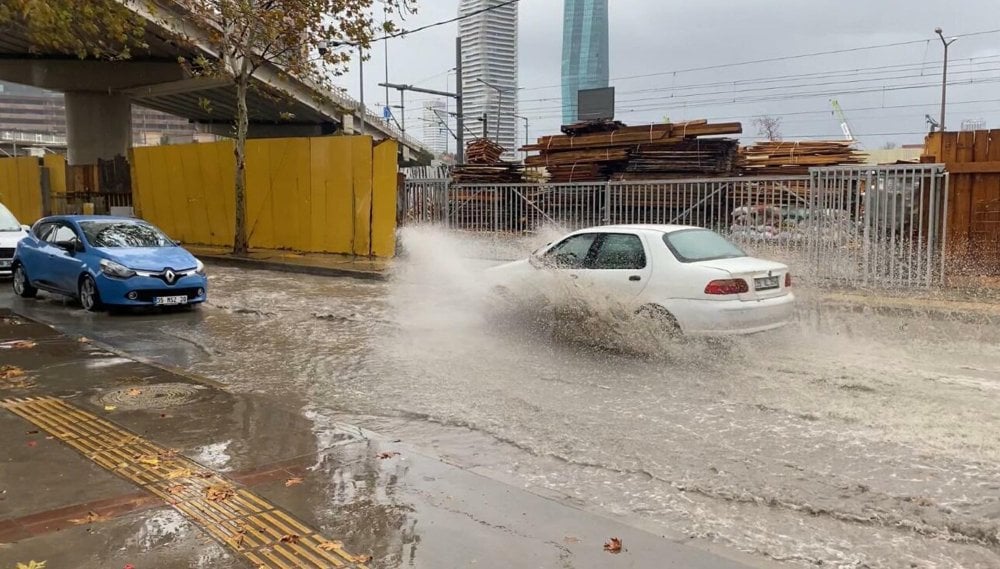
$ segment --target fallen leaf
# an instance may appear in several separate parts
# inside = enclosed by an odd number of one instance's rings
[[[25,374],[24,370],[18,367],[9,365],[5,365],[0,368],[0,379],[9,380],[26,375]]]
[[[622,550],[622,542],[618,537],[613,537],[604,544],[604,550],[611,553],[616,554],[620,553]]]
[[[301,484],[303,483],[303,478],[299,477],[292,477],[294,478],[290,478],[285,481],[285,486],[288,487]]]
[[[205,489],[205,495],[207,500],[212,501],[223,501],[234,495],[235,491],[233,487],[225,485],[214,485]]]
[[[397,456],[401,455],[400,454],[399,452],[383,452],[379,454],[378,453],[378,458],[384,460],[384,459],[388,459]]]
[[[160,416],[160,418],[167,418],[170,416],[165,413],[161,413]]]
[[[295,544],[299,542],[300,536],[296,534],[288,534],[280,537],[280,542],[285,543]]]
[[[131,564],[126,564],[123,569],[135,569],[135,566]]]
[[[181,494],[189,487],[184,484],[177,484],[167,488],[167,492],[173,495]]]
[[[157,455],[160,459],[167,460],[174,458],[179,453],[179,449],[168,449],[157,453]]]
[[[45,437],[47,439],[45,440],[50,440],[55,439],[55,436],[50,435]]]
[[[189,477],[193,475],[193,470],[186,468],[178,468],[167,473],[166,478],[169,479],[173,479],[185,477]]]
[[[373,556],[371,555],[361,555],[357,557],[358,561],[362,563],[366,563],[370,562],[373,558]]]
[[[37,561],[31,560],[27,564],[18,562],[15,569],[45,569],[46,565],[46,561]]]
[[[109,519],[105,516],[103,516],[93,511],[89,511],[85,518],[70,519],[69,521],[74,524],[80,525],[93,523]]]
[[[569,544],[573,544],[578,543],[582,540],[574,536],[566,536],[564,539],[564,543]]]
[[[79,343],[90,343],[90,339],[81,336],[78,340]]]
[[[343,547],[343,543],[339,541],[325,541],[317,545],[318,548],[324,551],[331,551],[336,549],[340,549]]]
[[[126,393],[129,397],[134,397],[138,396],[142,394],[142,390],[137,388],[130,388]]]
[[[37,445],[37,441],[31,440],[32,441],[27,441],[27,446],[30,447],[36,447]]]
[[[0,343],[0,348],[7,349],[30,349],[36,347],[37,343],[33,341],[27,340],[14,340]]]
[[[41,431],[37,430],[30,430],[25,432],[27,433],[25,434],[30,435],[37,434]]]
[[[104,408],[105,411],[114,411],[117,407],[114,405],[105,405]]]
[[[214,477],[214,473],[210,472],[195,472],[194,476],[205,479]]]
[[[160,459],[154,456],[148,455],[143,455],[138,457],[137,462],[148,465],[153,466],[158,466],[160,463]]]

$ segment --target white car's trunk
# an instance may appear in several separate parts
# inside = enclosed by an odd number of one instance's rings
[[[732,278],[743,278],[748,284],[751,291],[739,295],[740,300],[748,301],[779,297],[788,293],[785,284],[785,277],[789,270],[786,265],[779,263],[751,257],[739,257],[741,258],[721,259],[706,261],[701,261],[694,264],[728,272]]]

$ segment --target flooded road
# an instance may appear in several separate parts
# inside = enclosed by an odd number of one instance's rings
[[[997,568],[1000,558],[1000,331],[967,324],[827,311],[813,305],[805,289],[799,323],[781,331],[719,345],[701,342],[663,342],[654,351],[601,350],[601,331],[590,322],[566,336],[528,313],[499,319],[485,298],[479,264],[449,255],[447,242],[416,243],[392,280],[385,283],[212,268],[211,304],[193,313],[128,316],[89,315],[52,301],[12,302],[18,309],[149,358],[180,365],[236,390],[262,393],[307,411],[319,427],[345,421],[415,444],[453,463],[536,492],[565,497],[580,506],[662,534],[701,538],[795,566],[898,568]]]

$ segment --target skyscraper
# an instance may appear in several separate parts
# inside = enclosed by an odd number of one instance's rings
[[[508,159],[516,158],[517,141],[516,128],[518,77],[518,3],[515,2],[459,21],[459,34],[462,40],[463,86],[463,97],[465,126],[479,137],[484,130],[480,121],[485,112],[487,118],[488,138],[497,142],[507,150],[504,157]],[[504,0],[459,0],[459,15],[464,16],[477,11],[502,4]],[[466,139],[471,135],[467,130]]]
[[[447,152],[448,146],[448,142],[450,134],[448,130],[448,116],[446,113],[446,105],[444,101],[439,99],[425,101],[423,112],[423,142],[436,156]]]
[[[565,0],[564,11],[562,74],[563,124],[569,124],[577,121],[577,94],[579,90],[608,87],[609,83],[609,33],[608,0]]]

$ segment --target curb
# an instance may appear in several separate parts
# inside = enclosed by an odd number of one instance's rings
[[[304,274],[317,276],[354,278],[364,280],[383,281],[388,280],[388,275],[383,272],[341,268],[293,264],[259,259],[243,258],[221,255],[198,255],[198,258],[207,263],[223,266],[246,268],[298,274]]]
[[[915,318],[928,318],[943,321],[954,321],[972,324],[984,324],[991,325],[1000,324],[1000,314],[988,312],[980,312],[964,309],[951,309],[939,306],[927,307],[900,305],[856,302],[840,299],[823,299],[818,302],[810,303],[802,308],[815,309],[830,309],[861,314],[869,314],[910,317]]]

